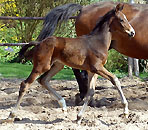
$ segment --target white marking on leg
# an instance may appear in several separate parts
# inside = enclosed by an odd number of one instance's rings
[[[77,123],[80,124],[82,119],[82,117],[84,113],[85,112],[88,105],[91,100],[92,96],[94,95],[95,83],[97,77],[95,76],[99,76],[97,74],[95,75],[92,73],[88,73],[88,91],[85,98],[84,99],[84,103],[81,110],[80,111],[77,116]]]
[[[62,99],[58,100],[59,105],[61,106],[63,111],[66,112],[67,110],[66,102],[65,101],[63,97]]]
[[[66,103],[63,97],[55,91],[56,90],[52,88],[49,83],[50,79],[63,68],[63,65],[61,63],[57,63],[53,65],[56,65],[52,67],[51,68],[48,73],[42,80],[43,81],[41,81],[43,85],[53,96],[58,102],[61,107],[62,107],[63,111],[64,111],[68,110],[66,108]]]
[[[51,87],[50,86],[48,82],[45,82],[45,85],[44,85],[49,92],[50,90],[50,92],[58,102],[61,107],[62,107],[63,111],[64,111],[68,110],[66,108],[66,103],[63,97],[59,94]]]
[[[124,114],[126,114],[127,116],[128,112],[128,103],[125,97],[121,88],[121,86],[120,82],[117,77],[114,78],[115,84],[115,85],[117,88],[121,98],[121,100],[124,105]]]

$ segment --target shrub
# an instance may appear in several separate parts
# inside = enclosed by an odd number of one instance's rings
[[[124,56],[116,51],[112,49],[112,50],[109,51],[108,59],[106,64],[105,67],[110,71],[115,72],[117,70],[121,72],[122,71],[127,71],[128,67],[127,62],[127,58],[128,57]]]

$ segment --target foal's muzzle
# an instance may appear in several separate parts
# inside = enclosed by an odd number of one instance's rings
[[[134,37],[135,35],[135,31],[132,26],[131,26],[130,30],[126,30],[126,34],[127,32],[130,37]]]
[[[135,36],[135,32],[131,32],[128,34],[130,37],[134,37]]]

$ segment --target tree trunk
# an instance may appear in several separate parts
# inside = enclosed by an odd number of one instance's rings
[[[139,74],[139,68],[138,59],[128,57],[128,76],[131,77],[132,77],[132,73],[133,69],[136,77],[137,76],[138,78]],[[132,4],[136,2],[134,0],[130,0],[128,1]]]
[[[135,76],[137,76],[138,78],[139,74],[139,65],[138,61],[140,61],[138,59],[134,59],[133,61],[134,65],[134,70]]]
[[[128,57],[128,77],[132,78],[130,77],[132,77],[133,67],[133,58],[129,57]]]

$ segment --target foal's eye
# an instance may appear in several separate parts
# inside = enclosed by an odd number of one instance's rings
[[[123,19],[120,19],[120,22],[123,22]]]

